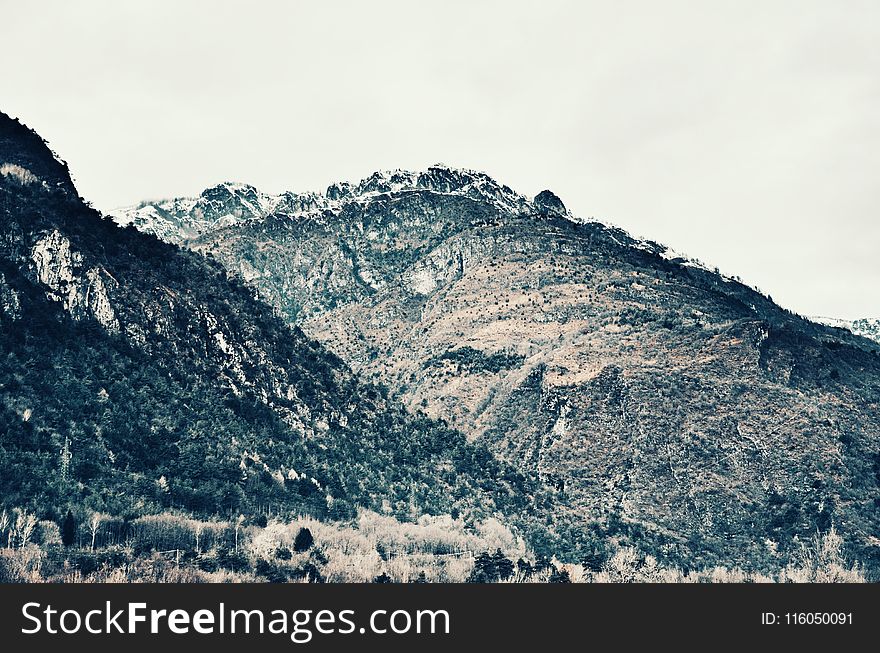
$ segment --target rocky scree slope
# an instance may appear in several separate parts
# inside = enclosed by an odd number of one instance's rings
[[[412,410],[445,420],[552,490],[578,535],[580,555],[601,557],[601,542],[626,539],[657,555],[680,555],[687,565],[733,564],[774,566],[785,562],[806,539],[835,525],[846,537],[852,554],[876,569],[880,540],[880,349],[873,341],[802,319],[778,307],[771,298],[650,241],[640,241],[615,228],[574,218],[551,191],[527,199],[481,173],[435,166],[421,172],[377,173],[356,184],[335,184],[325,191],[263,200],[259,212],[172,213],[167,202],[139,207],[174,218],[162,223],[123,212],[117,218],[214,258],[253,287],[288,320],[327,346],[359,372],[385,383]],[[173,206],[202,205],[203,198],[174,201]],[[198,220],[198,231],[172,226]]]

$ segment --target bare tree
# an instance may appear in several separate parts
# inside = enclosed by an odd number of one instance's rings
[[[238,553],[239,537],[239,531],[244,520],[244,515],[239,515],[235,523],[235,552]]]
[[[89,521],[89,529],[91,536],[91,550],[94,551],[95,547],[97,532],[98,534],[102,521],[102,515],[99,513],[93,513]]]
[[[10,522],[9,513],[4,509],[2,513],[0,513],[0,534],[5,531],[10,527]],[[6,549],[10,547],[11,529],[8,534]]]
[[[18,548],[23,548],[29,541],[37,524],[37,520],[35,516],[30,514],[25,510],[21,510],[17,512],[16,520],[12,530],[12,541],[16,544]]]

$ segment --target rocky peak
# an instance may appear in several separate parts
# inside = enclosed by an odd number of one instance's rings
[[[234,198],[239,198],[252,201],[258,200],[258,192],[256,188],[248,184],[233,182],[222,182],[210,188],[206,189],[200,194],[200,198],[206,202],[213,201],[227,201]]]
[[[349,184],[335,184],[328,189],[327,199],[331,201],[350,199],[365,199],[372,195],[398,192],[427,191],[434,193],[459,195],[494,205],[504,212],[515,214],[528,212],[531,208],[527,199],[507,186],[500,184],[485,173],[472,170],[454,168],[441,164],[435,164],[423,171],[396,170],[375,172],[355,185]]]
[[[503,187],[488,175],[484,173],[472,170],[451,168],[442,164],[436,164],[417,174],[417,185],[421,188],[443,192],[451,192],[466,193],[470,188],[475,187],[489,188],[493,189],[493,193],[500,193]],[[509,188],[505,190],[512,192]]]
[[[290,191],[286,191],[275,198],[273,208],[274,212],[292,214],[303,213],[315,210],[324,206],[324,201],[322,196],[315,192],[306,192],[298,194]]]
[[[224,182],[202,192],[191,210],[200,214],[206,220],[237,219],[247,219],[255,217],[263,217],[268,211],[272,203],[270,197],[261,193],[253,186],[246,184],[231,182]]]
[[[543,190],[533,199],[533,203],[540,214],[549,216],[553,215],[560,216],[567,216],[568,212],[565,206],[559,197],[550,190]]]
[[[352,196],[352,185],[347,182],[337,182],[330,185],[325,192],[326,197],[331,200],[339,200]]]
[[[122,225],[132,224],[138,228],[170,242],[178,243],[242,221],[265,218],[272,214],[295,215],[328,210],[335,213],[351,203],[363,204],[376,198],[393,194],[418,192],[465,197],[495,208],[500,213],[510,215],[535,215],[571,217],[560,199],[550,191],[543,191],[533,201],[502,184],[483,172],[435,164],[422,171],[394,170],[375,172],[357,182],[342,181],[331,184],[323,193],[287,191],[278,195],[268,195],[247,184],[225,182],[205,190],[196,199],[181,198],[144,203],[114,211],[115,220]]]
[[[349,520],[359,508],[406,505],[410,515],[455,513],[465,519],[492,513],[519,518],[521,502],[544,490],[440,423],[411,418],[384,390],[357,379],[343,362],[295,328],[289,328],[245,286],[228,278],[219,264],[131,229],[118,227],[73,195],[60,194],[53,184],[70,184],[65,168],[34,133],[2,116],[0,201],[0,408],[3,498],[34,506],[73,502],[95,506],[88,497],[132,497],[111,505],[120,515],[155,508],[152,478],[175,505],[201,513],[262,515],[268,496],[283,512]],[[216,217],[276,210],[254,187],[224,183],[193,198],[139,206],[143,220],[161,220],[171,230],[204,228]],[[57,485],[57,451],[68,451],[63,474],[70,478]],[[285,196],[286,203],[308,205],[315,195]],[[19,419],[32,420],[27,432],[18,427]]]

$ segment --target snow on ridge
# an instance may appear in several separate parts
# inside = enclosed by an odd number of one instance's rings
[[[809,316],[806,318],[813,322],[827,326],[847,328],[851,321],[840,318],[821,316]]]
[[[117,222],[124,226],[130,224],[170,242],[178,243],[210,232],[253,220],[261,220],[274,215],[325,223],[346,204],[355,203],[363,205],[378,198],[395,193],[429,191],[435,194],[466,197],[494,205],[501,212],[513,215],[541,215],[541,205],[497,181],[485,172],[438,163],[421,170],[390,169],[378,170],[357,181],[337,181],[323,191],[285,192],[275,195],[265,193],[246,183],[225,181],[208,188],[195,197],[185,197],[143,202],[111,212]],[[711,272],[716,272],[703,263],[654,241],[636,238],[623,229],[608,223],[579,218],[562,206],[557,215],[573,223],[582,224],[592,223],[600,226],[608,237],[622,246],[643,250],[684,266]],[[727,281],[738,281],[734,278],[723,277]]]
[[[176,225],[184,236],[171,239],[179,241],[211,230],[254,219],[263,219],[273,214],[318,218],[324,210],[336,211],[345,203],[364,202],[389,193],[425,190],[437,193],[458,195],[492,203],[503,211],[520,214],[534,209],[532,200],[497,182],[485,172],[436,164],[420,171],[404,170],[379,170],[356,182],[335,182],[322,192],[308,191],[300,193],[288,191],[275,195],[264,193],[252,186],[241,182],[225,181],[208,188],[195,197],[180,197],[145,201],[108,212],[121,226],[132,224],[167,240]],[[149,224],[151,218],[159,223],[151,228]]]
[[[846,329],[855,335],[864,337],[880,343],[880,318],[860,318],[852,320],[822,316],[808,316],[807,319],[813,322],[827,326]]]
[[[328,186],[324,191],[284,192],[274,195],[265,193],[246,183],[230,181],[221,182],[204,190],[197,196],[148,201],[118,209],[110,213],[121,226],[130,224],[170,242],[180,242],[217,230],[254,220],[263,220],[272,215],[324,222],[346,204],[355,203],[363,205],[380,197],[394,193],[429,191],[436,194],[466,197],[494,205],[499,211],[513,215],[541,214],[541,204],[502,184],[485,172],[466,168],[456,168],[438,163],[421,170],[387,169],[376,171],[358,181],[338,181]],[[561,205],[561,211],[554,214],[576,224],[594,224],[600,227],[609,238],[620,245],[648,252],[680,265],[712,273],[720,273],[702,262],[652,240],[642,239],[613,224],[580,218]],[[739,278],[720,275],[727,282],[738,282]]]

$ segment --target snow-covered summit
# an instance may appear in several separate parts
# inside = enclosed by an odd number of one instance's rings
[[[199,235],[207,231],[257,217],[262,217],[275,210],[280,198],[263,193],[251,185],[234,182],[224,182],[204,190],[198,197],[190,198],[185,197],[154,201],[146,201],[131,207],[122,208],[112,212],[115,220],[122,226],[132,225],[140,230],[152,233],[165,240],[179,242]]]
[[[339,182],[332,184],[323,192],[285,192],[278,195],[267,194],[248,184],[232,182],[223,182],[205,190],[196,197],[186,197],[144,202],[112,211],[112,216],[122,226],[131,225],[140,230],[155,234],[164,240],[177,243],[247,220],[262,219],[274,214],[293,216],[327,210],[334,211],[351,202],[366,202],[386,194],[425,191],[466,197],[491,204],[501,212],[513,215],[525,214],[552,215],[573,218],[556,195],[546,190],[533,200],[496,181],[486,173],[437,164],[420,171],[397,170],[377,171],[357,182]]]

